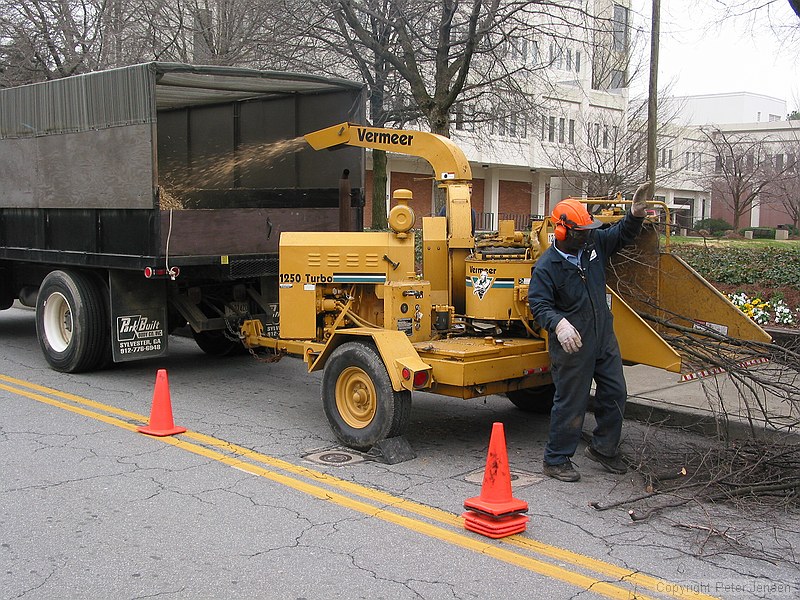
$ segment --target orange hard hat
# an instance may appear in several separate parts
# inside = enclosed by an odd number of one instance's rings
[[[575,199],[570,198],[560,201],[554,208],[552,214],[552,219],[554,223],[562,225],[568,229],[579,230],[589,230],[598,228],[602,226],[602,222],[595,219],[588,211],[583,203]]]

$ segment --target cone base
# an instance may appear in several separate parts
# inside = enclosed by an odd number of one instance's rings
[[[484,499],[482,495],[466,499],[464,502],[464,508],[496,517],[500,517],[525,512],[528,510],[528,502],[518,499],[512,497],[508,500],[495,502]]]
[[[140,426],[142,427],[137,427],[137,431],[145,434],[154,436],[163,437],[177,434],[186,432],[188,430],[183,427],[173,427],[169,429],[155,429],[148,426]]]
[[[516,515],[498,518],[488,516],[471,511],[461,514],[465,520],[464,525],[466,529],[493,539],[497,539],[524,532],[526,529],[529,517],[524,515]]]

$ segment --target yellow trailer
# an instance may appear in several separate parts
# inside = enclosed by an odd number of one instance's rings
[[[418,390],[466,399],[492,394],[506,394],[513,403],[526,410],[547,409],[553,394],[546,332],[533,322],[527,302],[531,269],[541,252],[552,242],[553,228],[548,219],[533,224],[531,236],[514,230],[513,221],[501,221],[496,234],[475,242],[471,224],[471,168],[462,151],[449,139],[427,132],[381,129],[343,123],[304,136],[316,151],[354,145],[426,158],[446,196],[446,216],[422,218],[422,271],[417,271],[415,252],[415,216],[408,204],[412,192],[395,189],[387,232],[283,232],[279,252],[279,336],[266,336],[260,320],[245,321],[240,332],[246,346],[303,356],[310,372],[323,370],[322,397],[325,413],[338,440],[354,449],[367,450],[381,440],[401,435],[410,419],[411,393]],[[656,298],[662,315],[681,312],[697,323],[712,324],[742,338],[769,341],[769,336],[674,255],[662,254],[647,234],[640,245],[647,259],[623,276],[633,278]],[[682,357],[636,312],[629,301],[609,287],[608,294],[623,360],[630,364],[645,364],[679,373]],[[620,218],[609,210],[608,221]]]

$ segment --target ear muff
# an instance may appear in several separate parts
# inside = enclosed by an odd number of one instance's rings
[[[569,231],[566,225],[567,218],[565,214],[562,214],[560,219],[555,225],[554,233],[556,240],[560,241],[564,241],[567,237]]]

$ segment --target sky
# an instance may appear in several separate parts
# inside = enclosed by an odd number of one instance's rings
[[[725,19],[724,5],[730,5],[744,0],[661,0],[661,36],[659,54],[659,90],[669,89],[670,95],[688,95],[733,92],[751,92],[779,98],[787,102],[787,112],[800,108],[800,19],[794,13],[786,0],[777,1],[753,15]],[[650,0],[632,0],[633,8],[640,25],[646,28],[645,51],[649,52],[649,26],[652,8]],[[646,89],[648,68],[646,63],[641,83]],[[775,27],[783,28],[783,32],[776,32]]]

